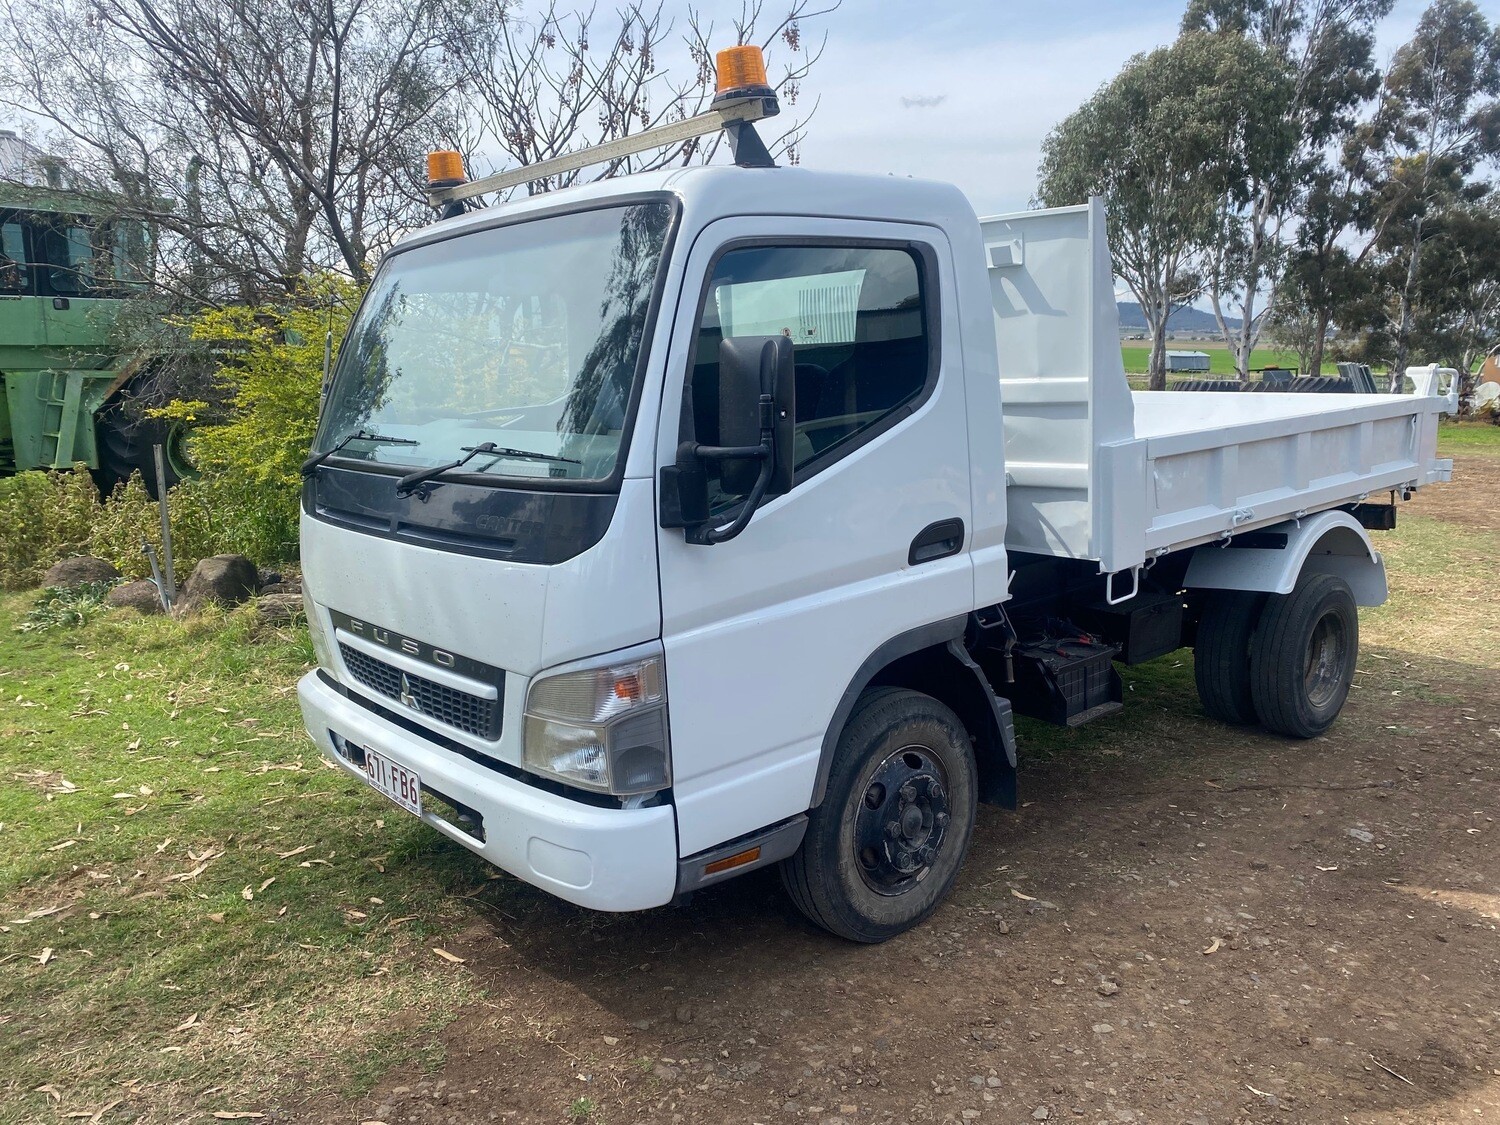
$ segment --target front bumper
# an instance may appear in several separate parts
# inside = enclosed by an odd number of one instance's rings
[[[300,681],[298,693],[306,727],[325,757],[364,782],[364,773],[334,748],[334,734],[357,746],[368,747],[416,772],[426,787],[481,814],[485,836],[482,842],[424,807],[422,820],[505,871],[568,901],[596,910],[627,911],[663,906],[674,896],[677,874],[675,811],[669,806],[630,810],[595,807],[533,787],[430,743],[345,698],[323,681],[315,670]]]

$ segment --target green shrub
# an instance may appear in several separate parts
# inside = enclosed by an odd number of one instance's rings
[[[0,589],[24,589],[38,584],[47,568],[59,559],[88,552],[91,528],[99,511],[98,495],[91,475],[81,466],[71,472],[28,471],[0,480]]]
[[[112,563],[127,578],[150,578],[150,564],[142,546],[149,541],[161,560],[162,540],[158,502],[149,496],[139,475],[133,473],[125,483],[117,487],[105,503],[98,506],[87,540],[87,552]],[[230,548],[223,547],[202,482],[191,480],[180,483],[167,493],[173,541],[174,569],[179,586],[200,559]]]
[[[328,276],[312,279],[293,304],[270,307],[233,306],[207,311],[191,323],[191,334],[221,357],[215,379],[230,404],[227,416],[218,421],[207,417],[208,407],[203,401],[175,402],[161,413],[195,424],[190,450],[201,472],[200,493],[214,514],[218,540],[223,548],[245,554],[260,563],[282,562],[296,557],[301,480],[300,465],[307,456],[317,422],[322,376],[325,334],[332,328],[335,341],[341,339],[359,295],[357,287],[342,279]]]
[[[42,591],[36,603],[15,628],[17,632],[30,633],[82,625],[104,609],[106,596],[115,582],[95,582],[67,588],[49,587]]]

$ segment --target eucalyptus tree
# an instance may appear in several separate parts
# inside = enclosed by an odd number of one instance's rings
[[[1247,37],[1188,30],[1171,45],[1132,58],[1112,81],[1052,130],[1044,142],[1037,197],[1048,206],[1078,203],[1095,194],[1104,197],[1110,221],[1114,268],[1141,305],[1151,340],[1149,375],[1153,390],[1166,387],[1166,323],[1173,310],[1194,300],[1202,292],[1204,272],[1218,256],[1226,199],[1237,207],[1249,206],[1251,181],[1267,155],[1283,147],[1292,84],[1284,62]]]
[[[1412,39],[1397,50],[1386,77],[1380,106],[1366,131],[1374,202],[1368,222],[1385,265],[1388,358],[1392,371],[1401,371],[1408,365],[1421,310],[1423,268],[1429,245],[1446,229],[1438,217],[1455,206],[1480,200],[1492,189],[1481,173],[1500,155],[1500,32],[1471,0],[1436,0],[1422,15]]]
[[[1330,154],[1335,159],[1357,123],[1358,110],[1378,92],[1380,76],[1374,61],[1374,27],[1393,7],[1393,0],[1191,0],[1182,22],[1183,30],[1247,37],[1260,45],[1284,66],[1290,87],[1281,93],[1282,128],[1264,128],[1254,135],[1261,146],[1244,154],[1247,183],[1224,195],[1219,212],[1220,231],[1208,259],[1205,288],[1220,329],[1243,379],[1267,316],[1273,313],[1290,250],[1310,214],[1314,231],[1311,241],[1303,239],[1299,251],[1313,250],[1327,260],[1335,259],[1342,220],[1338,170],[1324,167]],[[1322,362],[1319,342],[1313,364]]]

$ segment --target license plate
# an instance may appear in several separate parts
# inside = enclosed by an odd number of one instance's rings
[[[372,787],[406,810],[418,816],[422,813],[420,780],[417,773],[367,748],[365,752],[365,774]]]

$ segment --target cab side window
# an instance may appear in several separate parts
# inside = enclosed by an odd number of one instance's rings
[[[24,229],[20,223],[15,221],[0,222],[0,292],[22,293],[30,289],[30,276],[27,264]]]
[[[919,401],[935,374],[922,259],[909,248],[823,245],[746,246],[726,252],[717,260],[700,313],[690,377],[694,438],[702,444],[718,444],[718,388],[719,344],[725,338],[781,334],[793,340],[796,385],[795,454],[799,480],[829,465],[890,425],[901,410]],[[717,509],[735,499],[723,493],[710,466],[710,497]]]
[[[93,284],[94,255],[89,228],[77,223],[55,220],[45,227],[42,236],[48,284],[54,295],[77,296],[84,295]]]

